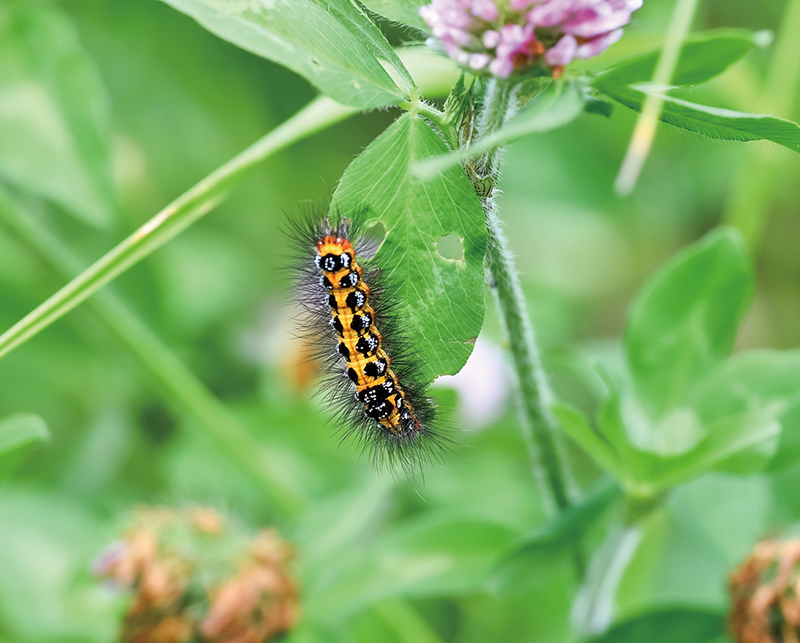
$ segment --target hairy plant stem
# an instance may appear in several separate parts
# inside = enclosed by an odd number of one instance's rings
[[[555,420],[550,410],[551,393],[536,344],[533,330],[526,308],[518,273],[498,216],[497,187],[492,187],[490,195],[482,197],[488,231],[487,264],[508,336],[521,393],[526,427],[525,433],[532,455],[537,478],[542,484],[545,501],[561,512],[570,505],[565,463],[559,451],[555,431]],[[487,90],[478,123],[478,136],[482,138],[502,127],[516,109],[516,86],[507,81],[492,78],[487,84]],[[500,172],[501,150],[492,150],[477,162],[478,168],[495,183]]]
[[[446,126],[444,120],[444,113],[422,100],[417,89],[415,87],[411,92],[411,96],[410,100],[399,102],[398,106],[414,114],[419,114],[436,124],[440,129]]]
[[[496,295],[510,343],[515,368],[519,382],[526,425],[526,431],[538,479],[545,481],[544,497],[561,512],[570,505],[564,468],[555,437],[555,421],[549,409],[551,395],[536,344],[533,330],[524,303],[524,298],[513,258],[508,248],[508,241],[502,229],[493,197],[483,199],[489,235],[487,247],[487,265],[492,277]]]

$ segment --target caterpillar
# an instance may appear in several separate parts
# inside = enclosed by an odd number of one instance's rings
[[[359,231],[351,219],[337,216],[338,224],[332,221],[333,217],[307,218],[297,226],[296,259],[299,263],[301,304],[305,314],[302,324],[304,338],[314,346],[311,359],[318,364],[323,375],[322,390],[325,401],[334,409],[334,421],[346,437],[353,435],[360,441],[363,450],[371,451],[377,468],[383,465],[402,467],[409,475],[433,458],[440,455],[447,439],[436,425],[436,408],[431,399],[424,394],[424,384],[418,376],[418,359],[402,336],[400,316],[393,310],[390,286],[384,283],[380,269],[370,261],[376,249]]]

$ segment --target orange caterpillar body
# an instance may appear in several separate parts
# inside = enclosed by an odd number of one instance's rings
[[[409,473],[441,452],[445,440],[440,431],[435,430],[435,407],[424,393],[427,382],[420,382],[418,357],[402,339],[401,320],[392,313],[391,288],[380,284],[380,270],[371,262],[368,244],[362,242],[347,218],[335,225],[325,218],[301,225],[296,241],[301,283],[302,303],[307,314],[304,324],[304,336],[315,344],[315,359],[324,374],[325,398],[335,409],[337,421],[349,436],[353,434],[360,439],[364,448],[373,452],[377,463],[399,464]]]
[[[338,351],[346,361],[348,378],[355,384],[357,399],[365,405],[365,416],[373,419],[393,435],[403,435],[411,431],[422,431],[422,426],[414,414],[414,410],[391,368],[391,359],[382,346],[382,336],[376,324],[376,314],[370,303],[370,289],[363,279],[363,270],[358,264],[352,244],[342,237],[327,236],[317,242],[317,255],[314,263],[322,272],[321,282],[329,294],[328,302],[332,309],[330,324],[336,331],[339,338]]]

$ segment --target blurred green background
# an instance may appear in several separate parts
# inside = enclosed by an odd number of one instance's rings
[[[122,515],[136,504],[209,503],[241,515],[255,526],[274,525],[297,546],[304,618],[292,641],[569,641],[569,610],[576,588],[568,558],[520,556],[510,566],[497,563],[507,547],[546,518],[509,392],[499,324],[491,301],[476,371],[492,374],[436,389],[459,428],[453,451],[415,483],[376,473],[354,443],[338,444],[298,362],[301,349],[291,338],[294,311],[281,225],[304,202],[324,203],[349,162],[397,116],[394,109],[354,117],[287,149],[258,167],[217,209],[109,286],[129,310],[221,402],[190,413],[162,379],[171,376],[133,334],[124,342],[108,327],[119,306],[82,306],[0,361],[0,416],[29,411],[45,418],[53,439],[0,487],[0,642],[112,641],[121,602],[90,578],[91,559],[119,534]],[[193,184],[306,104],[316,92],[293,73],[221,41],[181,14],[155,0],[65,0],[57,2],[3,0],[0,6],[0,183],[17,204],[0,218],[0,326],[7,329],[67,281],[51,261],[64,253],[76,255],[75,275]],[[501,205],[546,363],[559,397],[592,412],[604,392],[596,364],[616,364],[627,306],[642,281],[676,250],[755,201],[764,236],[754,239],[758,289],[736,347],[800,346],[800,253],[796,252],[800,165],[791,152],[766,144],[722,144],[662,128],[634,195],[620,199],[612,189],[636,116],[618,105],[609,119],[587,114],[565,129],[518,141],[507,152]],[[785,530],[800,517],[800,466],[779,474],[742,479],[710,474],[681,489],[647,523],[644,539],[622,581],[616,604],[621,616],[678,605],[724,610],[726,575],[762,533]],[[691,92],[697,101],[744,111],[769,111],[775,89],[763,86],[772,53],[768,47],[753,53],[713,82]],[[780,1],[712,0],[702,3],[694,28],[736,27],[777,30],[785,3]],[[591,65],[600,70],[616,59],[661,44],[673,2],[647,0],[620,43]],[[588,487],[600,474],[585,456],[569,450],[578,485]],[[264,476],[254,473],[247,445],[235,432],[242,427],[263,446]],[[479,427],[461,419],[468,402],[488,416]],[[601,521],[586,538],[594,547],[607,525]],[[386,26],[396,43],[417,36]],[[798,120],[797,100],[777,115]],[[209,422],[236,444],[223,448]]]

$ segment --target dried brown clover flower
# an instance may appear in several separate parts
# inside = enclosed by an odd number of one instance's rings
[[[730,577],[730,590],[732,601],[730,624],[735,640],[739,643],[800,643],[800,540],[768,540],[759,543],[751,554]]]
[[[95,573],[118,588],[130,591],[132,596],[121,627],[120,641],[124,643],[265,643],[274,640],[289,630],[298,620],[298,598],[297,587],[289,569],[294,550],[271,529],[261,531],[253,539],[210,508],[140,508],[135,514],[123,538],[104,551],[95,563]]]

